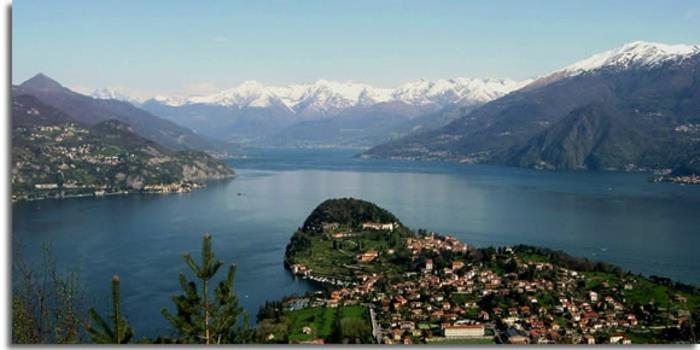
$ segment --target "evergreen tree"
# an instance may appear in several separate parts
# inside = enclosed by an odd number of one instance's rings
[[[93,321],[97,324],[98,328],[89,327],[88,330],[94,342],[101,344],[125,344],[130,342],[133,336],[133,330],[122,316],[120,298],[120,279],[116,274],[112,279],[112,299],[113,313],[111,317],[112,324],[111,326],[96,312],[94,308],[90,308],[89,314]]]
[[[214,300],[210,303],[209,294],[210,282],[224,263],[215,258],[212,248],[212,237],[207,234],[203,238],[201,264],[197,264],[189,253],[184,256],[185,261],[202,285],[201,295],[195,282],[187,280],[185,274],[181,273],[179,279],[183,294],[172,298],[178,313],[174,315],[164,308],[162,313],[178,332],[181,341],[189,343],[221,344],[226,343],[246,343],[253,334],[248,326],[248,318],[239,303],[238,297],[234,293],[233,286],[235,271],[235,265],[230,266],[226,277],[214,290]]]
[[[218,344],[227,343],[231,344],[246,343],[253,335],[253,330],[248,327],[249,323],[248,315],[239,304],[239,300],[233,289],[236,266],[232,264],[229,268],[226,279],[220,282],[215,290],[216,302],[211,311],[211,316],[212,320],[211,327],[211,336],[212,342]],[[241,321],[240,326],[236,326],[239,321]]]

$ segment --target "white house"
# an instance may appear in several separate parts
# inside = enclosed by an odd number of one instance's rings
[[[396,228],[394,223],[382,223],[370,222],[366,222],[362,224],[362,229],[381,230],[385,230],[392,231]]]

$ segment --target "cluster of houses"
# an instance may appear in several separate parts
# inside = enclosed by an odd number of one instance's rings
[[[83,140],[83,135],[89,133],[88,129],[80,128],[73,124],[41,126],[20,130],[29,133],[26,140],[42,144],[42,154],[49,158],[52,162],[57,164],[58,173],[71,169],[76,169],[76,162],[85,162],[93,166],[112,166],[119,163],[119,157],[102,153],[94,145],[88,144],[73,146],[67,146],[60,144],[52,144],[66,141],[79,142]],[[82,184],[67,178],[60,187],[57,182],[43,182],[34,184],[33,188],[40,191],[64,190],[86,188],[90,189],[96,186]],[[17,160],[13,165],[13,175],[20,173],[28,168],[32,172],[35,165],[31,162]],[[35,179],[17,178],[13,176],[13,181],[34,183]],[[96,195],[99,195],[100,189],[96,188]],[[43,144],[42,141],[49,141],[53,143]]]
[[[86,129],[78,127],[74,124],[70,123],[65,125],[57,125],[39,126],[29,129],[17,128],[21,131],[25,131],[29,130],[29,135],[27,136],[27,140],[32,141],[48,141],[61,142],[67,139],[75,138],[79,141],[82,140],[82,136],[90,132]]]
[[[143,190],[146,193],[182,193],[191,192],[192,190],[200,187],[200,185],[196,183],[187,181],[182,182],[166,184],[156,184],[144,185]]]
[[[700,184],[700,175],[694,174],[690,175],[680,176],[665,176],[661,178],[661,181],[668,182],[683,184]]]
[[[414,256],[418,255],[423,251],[439,252],[444,250],[459,253],[466,253],[469,249],[468,245],[451,236],[437,236],[433,234],[430,234],[423,237],[415,238],[407,238],[407,246]]]
[[[198,188],[202,185],[192,182],[188,182],[184,182],[165,184],[155,184],[145,185],[142,189],[144,193],[185,193],[190,192],[194,189]],[[94,196],[103,196],[107,194],[108,186],[106,185],[81,185],[76,182],[71,180],[63,184],[62,189],[72,189],[85,188],[94,190]],[[38,190],[58,190],[59,186],[58,183],[39,183],[34,185],[34,188]],[[126,193],[126,191],[121,191],[118,193]]]
[[[94,165],[102,165],[113,166],[119,164],[121,160],[120,156],[103,154],[97,147],[91,144],[83,144],[79,146],[71,146],[67,147],[62,145],[48,145],[43,147],[43,151],[47,156],[56,158],[57,159],[66,159],[72,161],[79,161],[88,163]],[[63,170],[76,167],[74,163],[68,164],[63,163],[59,167],[63,167]]]
[[[634,277],[626,277],[621,285],[612,285],[603,280],[598,288],[585,288],[587,280],[585,274],[544,262],[526,261],[509,249],[504,250],[516,264],[519,271],[528,269],[535,272],[532,279],[523,279],[515,272],[498,271],[491,265],[483,263],[466,263],[462,260],[455,260],[438,270],[430,259],[425,260],[419,271],[405,273],[399,280],[394,276],[390,282],[380,274],[358,276],[355,284],[334,290],[326,306],[350,305],[368,301],[377,314],[382,343],[399,343],[428,342],[444,339],[478,338],[489,337],[498,342],[521,344],[578,343],[593,344],[597,342],[628,345],[632,341],[625,333],[642,325],[633,309],[624,303],[625,293],[634,289],[636,284]],[[470,247],[453,238],[429,235],[406,240],[407,245],[416,259],[423,250],[467,252]],[[508,306],[494,306],[484,309],[479,301],[491,295],[505,301]],[[358,258],[371,262],[376,256],[376,252],[366,252],[367,256]],[[298,266],[296,272],[304,272],[304,266]],[[676,327],[684,320],[679,318]]]

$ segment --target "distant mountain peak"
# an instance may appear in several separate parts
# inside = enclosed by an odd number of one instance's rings
[[[40,91],[49,91],[67,89],[56,81],[42,73],[38,73],[38,74],[22,83],[19,87]]]
[[[553,72],[540,77],[524,88],[531,89],[543,86],[559,80],[580,75],[585,73],[598,71],[606,69],[618,70],[635,69],[652,69],[663,64],[681,62],[700,53],[700,45],[676,44],[669,44],[640,41],[633,41],[613,49],[598,53]]]
[[[700,53],[700,45],[672,44],[668,44],[639,41],[634,41],[617,48],[600,53],[566,67],[559,71],[573,75],[592,70],[611,67],[623,69],[633,67],[651,67],[671,61],[678,61]]]
[[[143,102],[150,101],[151,101],[164,105],[174,107],[182,105],[185,103],[186,98],[178,96],[177,96],[156,95],[149,99]]]
[[[116,87],[106,87],[104,88],[100,88],[93,91],[90,96],[97,99],[108,99],[119,100],[138,104],[144,102],[144,99],[132,93],[127,89]]]
[[[688,164],[698,164],[697,133],[691,130],[697,116],[700,88],[695,77],[700,61],[700,47],[696,45],[673,45],[636,41],[592,56],[547,75],[508,96],[486,104],[431,132],[413,134],[378,145],[365,152],[362,156],[407,159],[447,159],[469,164],[484,163],[530,167],[539,169],[614,170],[629,170],[673,169]]]
[[[336,81],[321,79],[305,84],[292,84],[284,86],[270,86],[254,81],[246,81],[236,86],[211,95],[190,97],[185,99],[170,99],[163,96],[152,99],[153,101],[172,106],[192,104],[202,104],[244,108],[284,107],[293,113],[303,114],[332,113],[356,106],[366,106],[386,102],[399,102],[416,106],[434,105],[438,107],[443,107],[453,104],[471,105],[486,102],[504,95],[523,86],[530,81],[520,82],[504,79],[453,78],[431,81],[423,79],[403,84],[395,88],[384,88],[352,81]],[[118,97],[115,93],[106,95]]]

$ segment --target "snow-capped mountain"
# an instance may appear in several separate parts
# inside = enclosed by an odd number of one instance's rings
[[[266,86],[256,81],[247,81],[238,86],[212,95],[191,97],[185,100],[180,104],[202,104],[241,108],[262,108],[276,106],[283,106],[294,112],[334,112],[360,104],[370,104],[390,100],[390,90],[377,88],[368,85],[349,82],[342,83],[324,80],[320,80],[312,84],[296,84],[285,86]]]
[[[700,45],[687,45],[681,44],[673,45],[640,41],[636,41],[624,45],[618,48],[594,55],[584,60],[577,62],[562,69],[560,72],[566,72],[570,75],[575,75],[583,72],[606,68],[627,69],[633,67],[653,67],[671,61],[681,61],[688,57],[700,53]]]
[[[267,145],[281,142],[285,145],[341,145],[365,146],[407,135],[406,130],[423,130],[442,127],[472,111],[485,110],[481,105],[497,106],[501,101],[546,87],[555,81],[565,83],[569,78],[582,79],[588,77],[606,79],[603,75],[628,72],[643,75],[658,68],[682,67],[684,62],[694,62],[700,53],[700,45],[672,45],[637,41],[597,54],[533,80],[520,81],[491,79],[457,78],[431,81],[418,80],[387,88],[350,81],[344,82],[321,80],[311,83],[276,86],[250,81],[211,95],[185,97],[175,96],[156,96],[145,101],[134,98],[125,91],[96,91],[94,97],[125,99],[154,114],[190,128],[204,135],[227,141]],[[524,110],[532,107],[528,105],[506,111],[517,111],[496,135],[510,135]],[[574,93],[575,100],[589,101],[602,92],[597,88],[582,88]],[[542,101],[543,106],[565,106],[568,100],[555,99]],[[548,121],[537,120],[534,125],[546,125]],[[555,86],[551,94],[558,93]],[[498,138],[487,140],[497,142]]]
[[[145,97],[132,91],[129,89],[121,87],[106,87],[102,88],[99,88],[85,94],[96,99],[113,99],[128,102],[136,105],[140,105],[147,101],[151,101],[168,106],[179,106],[187,103],[188,98],[186,97],[175,95],[157,95],[150,97]]]
[[[115,87],[107,87],[103,88],[100,88],[93,91],[90,96],[97,99],[112,99],[124,101],[136,104],[139,104],[145,101],[146,99],[135,95],[127,89]]]
[[[667,44],[638,41],[625,44],[620,47],[596,54],[538,78],[524,88],[531,89],[540,87],[559,80],[584,74],[598,72],[604,70],[612,70],[619,71],[631,69],[651,69],[666,63],[682,62],[691,57],[700,53],[700,45],[673,44]]]
[[[236,87],[231,88],[212,95],[191,97],[182,101],[181,104],[204,104],[217,105],[231,107],[267,107],[276,104],[283,104],[279,96],[270,89],[255,81],[247,81]]]
[[[518,82],[511,80],[460,78],[432,81],[420,80],[403,84],[395,88],[383,88],[351,81],[341,82],[321,80],[308,84],[293,84],[285,86],[269,86],[253,81],[247,81],[235,87],[210,95],[183,98],[175,96],[154,96],[151,101],[174,107],[186,105],[202,104],[237,108],[239,109],[248,108],[285,107],[293,113],[306,114],[331,114],[356,106],[368,106],[384,102],[401,102],[415,106],[434,105],[438,107],[444,107],[451,104],[468,105],[484,103],[504,95],[525,85],[531,81]],[[106,88],[97,90],[91,95],[96,98],[125,100],[131,102],[142,103],[146,100],[136,98],[123,90]]]
[[[301,95],[290,94],[287,100],[287,104],[294,112],[307,114],[320,113],[322,114],[338,112],[344,109],[360,105],[370,105],[391,100],[391,90],[375,87],[365,84],[350,82],[337,82],[324,80],[320,80],[312,84],[302,85],[294,85],[291,87],[292,91],[297,92],[302,91]]]
[[[272,144],[283,142],[287,144],[317,144],[370,145],[376,140],[382,140],[404,134],[406,130],[421,129],[429,125],[438,126],[455,118],[459,113],[460,108],[471,108],[505,95],[529,83],[510,80],[461,78],[431,81],[421,80],[406,83],[394,88],[386,88],[350,81],[344,82],[321,80],[312,83],[271,86],[253,81],[247,81],[235,87],[210,95],[182,98],[174,96],[157,96],[139,104],[144,109],[209,136],[223,140],[238,142]],[[407,126],[411,121],[424,115],[430,115],[426,120],[418,119],[414,129]],[[94,96],[119,97],[119,94],[95,94]]]
[[[533,80],[518,81],[495,79],[455,78],[432,81],[420,80],[406,83],[394,88],[381,88],[366,84],[349,81],[341,82],[322,80],[306,84],[294,84],[283,86],[270,86],[254,81],[247,81],[237,86],[211,95],[186,97],[157,95],[149,99],[138,97],[121,88],[104,88],[96,90],[91,95],[96,98],[125,100],[133,103],[140,104],[148,100],[168,106],[175,107],[198,104],[238,108],[284,107],[292,113],[305,115],[318,114],[324,115],[336,113],[355,106],[367,106],[384,102],[401,102],[414,106],[422,106],[431,105],[441,107],[452,105],[466,106],[485,103],[498,98],[530,84]],[[614,49],[597,54],[539,78],[532,87],[555,80],[601,69],[622,69],[651,67],[671,61],[679,61],[696,54],[700,53],[700,45],[672,45],[639,41],[635,41]]]
[[[166,106],[175,107],[180,106],[186,103],[187,99],[186,97],[176,96],[156,95],[149,99],[142,99],[141,103],[149,101],[157,103]]]
[[[480,79],[460,78],[439,80],[433,82],[422,80],[402,85],[392,92],[392,99],[414,105],[419,105],[434,104],[439,105],[454,104],[469,105],[488,102],[526,85],[532,80],[521,81],[489,79],[484,80]]]
[[[676,45],[639,41],[635,41],[614,49],[609,50],[595,55],[567,66],[548,75],[544,79],[559,78],[575,76],[588,72],[592,72],[603,69],[610,69],[621,70],[634,68],[645,69],[653,68],[659,65],[670,62],[681,62],[690,57],[700,53],[700,45],[696,45],[674,44]]]
[[[266,86],[257,82],[246,82],[238,86],[213,95],[188,98],[183,104],[195,104],[199,103],[232,107],[268,107],[274,105],[283,105],[297,113],[324,113],[335,112],[355,106],[368,106],[376,103],[398,101],[413,105],[435,104],[441,106],[449,104],[466,104],[483,103],[499,97],[522,86],[523,82],[509,80],[456,78],[456,79],[429,81],[421,80],[404,84],[396,88],[381,88],[361,83],[320,80],[310,84],[296,84],[285,86]]]
[[[700,85],[696,84],[700,68],[700,45],[671,45],[643,42],[633,42],[564,67],[510,94],[487,103],[428,133],[415,133],[377,146],[364,153],[370,157],[382,157],[442,159],[531,167],[543,169],[609,170],[636,169],[674,169],[686,173],[691,168],[700,173],[699,137],[682,132],[686,125],[697,123],[700,106]]]

